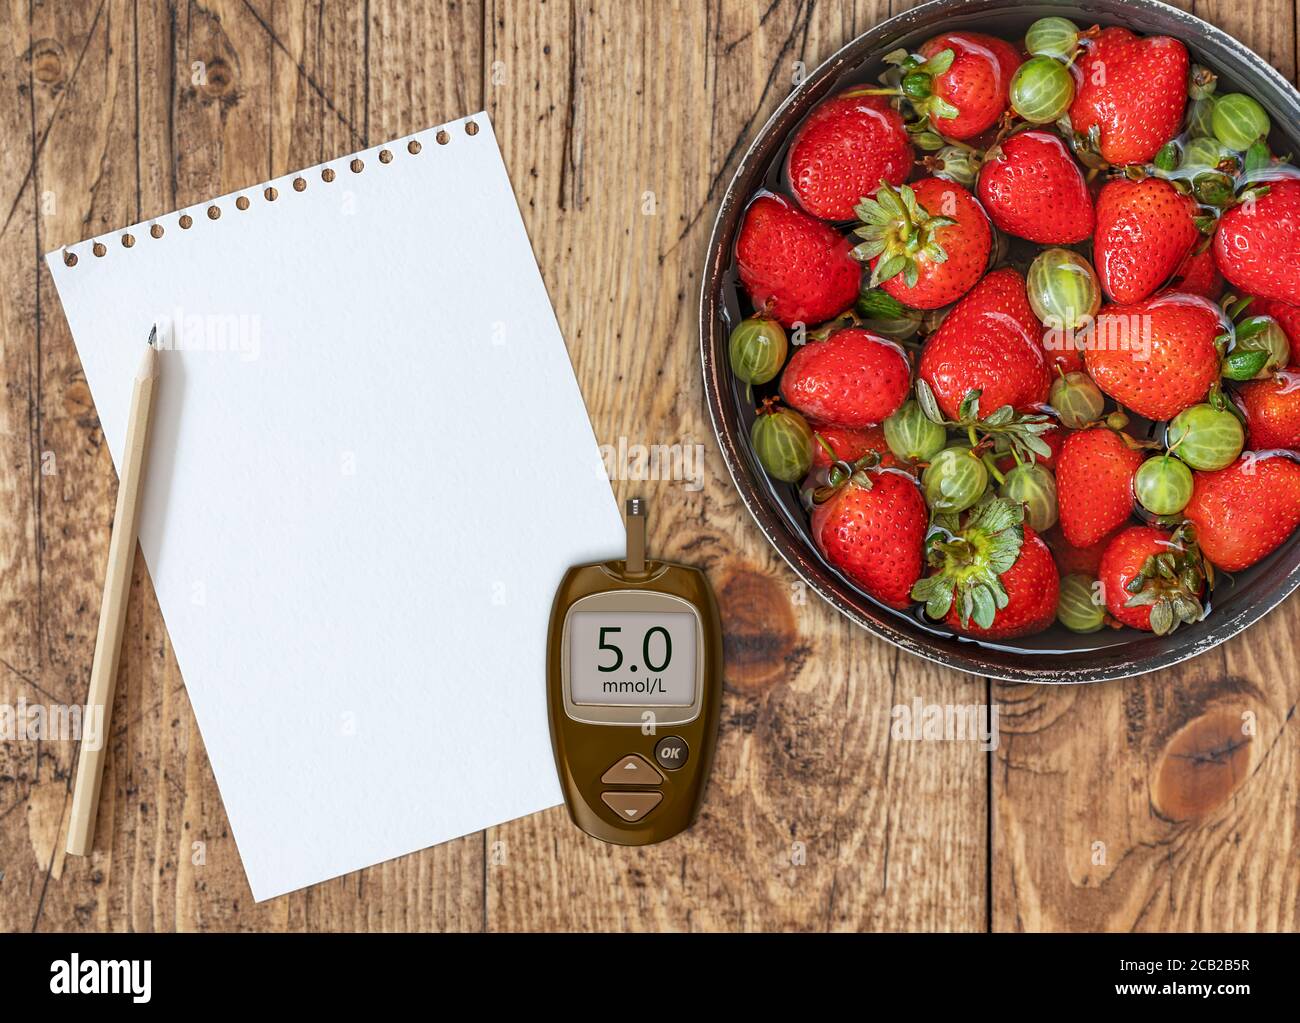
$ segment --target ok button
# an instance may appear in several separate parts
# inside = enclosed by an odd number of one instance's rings
[[[660,740],[657,744],[654,752],[655,758],[662,767],[668,770],[678,770],[686,764],[689,754],[689,749],[685,740],[676,736],[669,736]]]

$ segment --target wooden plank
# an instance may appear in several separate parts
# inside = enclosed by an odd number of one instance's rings
[[[66,696],[45,673],[41,638],[40,505],[48,482],[42,475],[42,466],[57,473],[62,467],[54,451],[47,455],[39,431],[40,363],[36,265],[36,227],[42,203],[33,172],[37,136],[33,120],[32,89],[60,72],[63,55],[47,45],[33,47],[27,5],[0,4],[0,135],[8,143],[0,149],[0,346],[0,454],[4,464],[0,479],[0,660],[0,702],[16,709],[20,700],[39,705],[66,702]],[[57,749],[32,741],[0,741],[0,864],[8,897],[0,905],[0,926],[10,929],[30,927],[48,880],[62,802],[57,774],[72,761],[57,757]]]
[[[1183,666],[1115,684],[1062,689],[998,685],[994,697],[1002,704],[1004,739],[994,765],[993,927],[998,930],[1292,930],[1300,923],[1300,845],[1295,816],[1300,749],[1293,717],[1300,694],[1295,636],[1300,625],[1300,601],[1294,596],[1248,633]],[[1194,12],[1236,35],[1292,78],[1296,72],[1292,3],[1286,0],[1241,3],[1197,1]]]
[[[38,193],[53,197],[52,209],[36,221],[39,253],[130,221],[135,208],[133,67],[130,10],[126,4],[105,3],[55,11],[46,6],[32,8],[31,37],[54,55],[33,91],[33,121],[40,139],[33,180]],[[39,266],[39,351],[34,393],[39,406],[37,427],[42,449],[53,450],[61,468],[57,476],[43,477],[39,517],[41,676],[63,701],[84,701],[94,641],[115,489],[110,460],[48,272]],[[63,850],[68,783],[77,748],[71,743],[51,743],[42,746],[42,782],[32,794],[27,821],[33,848],[47,872],[47,883],[27,925],[41,928],[47,911],[52,922],[90,916],[125,887],[111,883],[105,856],[65,863]],[[117,722],[125,722],[148,674],[126,650],[115,708]],[[125,783],[122,770],[126,741],[120,733],[106,739],[110,752],[101,807],[116,807]],[[137,565],[126,630],[139,631],[140,577]],[[102,845],[130,840],[131,832],[115,833],[110,818],[98,831]],[[114,237],[104,258],[121,258],[122,248]]]
[[[797,60],[810,68],[883,12],[878,4],[824,10],[811,4],[733,5],[520,5],[490,5],[484,66],[500,73],[488,86],[488,104],[600,442],[705,446],[703,489],[671,481],[615,481],[619,499],[640,492],[651,500],[651,545],[662,554],[706,567],[721,597],[728,630],[728,675],[722,739],[703,818],[691,832],[661,846],[636,850],[601,845],[576,832],[559,809],[494,829],[489,834],[489,924],[490,928],[672,929],[983,928],[985,920],[985,756],[969,743],[891,743],[888,708],[917,695],[932,703],[982,702],[981,682],[931,668],[856,630],[814,597],[796,605],[795,577],[769,549],[743,509],[713,445],[699,382],[696,317],[699,276],[714,211],[741,151],[793,84]]]

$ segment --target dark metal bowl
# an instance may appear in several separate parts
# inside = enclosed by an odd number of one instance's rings
[[[796,127],[819,101],[851,83],[876,79],[885,53],[904,45],[911,51],[937,32],[967,28],[1018,39],[1033,20],[1051,14],[1069,17],[1081,26],[1123,24],[1142,34],[1167,34],[1183,40],[1195,60],[1220,75],[1219,92],[1244,91],[1261,101],[1273,119],[1273,151],[1300,153],[1300,95],[1282,75],[1246,46],[1205,21],[1154,0],[1007,3],[996,0],[936,0],[885,21],[842,48],[796,88],[765,125],[741,161],[721,204],[710,243],[702,288],[700,319],[704,386],[711,417],[725,463],[749,511],[773,546],[808,584],[849,619],[907,651],[966,672],[1012,681],[1065,683],[1117,679],[1173,665],[1204,652],[1245,630],[1300,586],[1300,537],[1294,536],[1268,558],[1215,588],[1213,612],[1203,621],[1162,638],[1125,629],[1080,636],[1058,627],[1018,641],[988,643],[962,638],[914,610],[899,613],[865,595],[822,558],[811,540],[807,519],[794,488],[772,483],[756,462],[748,441],[755,408],[729,370],[726,346],[731,326],[743,316],[734,260],[734,239],[749,198],[763,186],[778,190],[786,145]]]

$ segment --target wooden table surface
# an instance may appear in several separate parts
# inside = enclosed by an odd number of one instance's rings
[[[1293,598],[1245,635],[1186,665],[1122,683],[1068,689],[994,684],[913,659],[849,624],[804,590],[764,541],[735,494],[712,439],[699,381],[695,311],[708,230],[739,154],[805,68],[906,4],[885,2],[594,0],[333,3],[222,0],[203,3],[19,1],[0,5],[0,446],[0,704],[75,704],[85,698],[117,479],[42,252],[482,108],[489,110],[600,441],[705,446],[704,484],[614,482],[620,498],[640,491],[652,500],[651,543],[666,555],[706,566],[725,608],[728,666],[721,743],[703,818],[689,834],[657,847],[632,851],[586,840],[557,808],[258,905],[253,902],[147,573],[137,559],[95,854],[84,860],[63,855],[76,744],[64,741],[0,741],[0,923],[6,930],[447,929],[1293,930],[1300,921],[1300,671],[1297,660],[1300,602]],[[1237,35],[1294,80],[1296,15],[1292,0],[1200,0],[1185,5]],[[1003,734],[992,753],[971,742],[891,739],[891,707],[996,703]]]

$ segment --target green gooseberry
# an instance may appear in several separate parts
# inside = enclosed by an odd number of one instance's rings
[[[1054,343],[1064,348],[1070,334],[1086,325],[1096,314],[1101,304],[1101,290],[1095,270],[1088,260],[1072,250],[1056,247],[1041,251],[1031,263],[1026,280],[1028,299],[1036,315],[1050,330],[1043,343],[1049,347]]]
[[[1254,375],[1253,379],[1269,378],[1276,370],[1286,367],[1290,356],[1290,341],[1279,323],[1272,316],[1260,315],[1247,318],[1236,324],[1233,351],[1263,351],[1268,353],[1268,357],[1262,368]]]
[[[794,410],[783,408],[765,408],[757,417],[751,429],[751,442],[760,463],[769,475],[784,482],[793,483],[805,476],[812,464],[814,439],[813,431],[803,416]]]
[[[1216,409],[1207,402],[1184,409],[1169,423],[1166,441],[1169,450],[1194,470],[1212,471],[1224,468],[1235,461],[1244,447],[1244,433],[1241,423],[1230,411]]]
[[[1038,532],[1044,532],[1052,527],[1058,518],[1057,489],[1053,473],[1037,463],[1025,463],[1016,466],[1009,471],[999,489],[999,496],[1025,506],[1025,522]]]
[[[1030,25],[1025,38],[1025,48],[1031,55],[1048,57],[1067,62],[1073,57],[1079,38],[1079,28],[1071,21],[1062,17],[1053,16],[1039,19]]]
[[[968,150],[954,145],[946,145],[936,153],[936,161],[939,167],[935,172],[935,176],[947,179],[968,188],[973,186],[980,168],[979,159]]]
[[[922,487],[927,504],[933,511],[945,513],[958,513],[975,505],[986,491],[989,479],[988,471],[982,460],[974,455],[969,447],[957,446],[940,450],[922,474]]]
[[[1180,460],[1167,454],[1147,459],[1138,469],[1134,478],[1134,491],[1139,503],[1148,511],[1157,516],[1173,515],[1181,512],[1191,498],[1193,489],[1193,477],[1190,469]]]
[[[1208,137],[1214,135],[1213,124],[1213,115],[1217,101],[1215,97],[1210,94],[1200,99],[1196,99],[1191,103],[1187,120],[1187,130],[1190,135],[1196,137]]]
[[[886,442],[892,453],[900,459],[910,463],[927,462],[943,449],[947,439],[946,429],[926,416],[916,400],[910,399],[884,421],[883,430]]]
[[[1228,151],[1218,139],[1213,137],[1198,137],[1190,140],[1184,149],[1180,166],[1184,168],[1207,169],[1216,168],[1223,159],[1229,155]]]
[[[732,332],[729,341],[729,360],[733,372],[738,379],[750,385],[762,385],[773,379],[784,364],[788,350],[787,336],[781,325],[771,318],[755,315],[742,320]]]
[[[1062,425],[1069,429],[1081,429],[1100,418],[1105,406],[1104,395],[1089,375],[1075,371],[1058,377],[1053,383],[1049,392],[1049,405],[1055,410]]]
[[[1261,104],[1250,96],[1240,93],[1232,93],[1216,98],[1211,121],[1214,135],[1226,146],[1237,151],[1244,151],[1255,141],[1268,135],[1271,129],[1271,121]]]
[[[1049,56],[1034,56],[1020,66],[1012,77],[1009,94],[1011,106],[1021,118],[1035,124],[1050,124],[1065,115],[1073,102],[1075,87],[1071,74],[1061,62]]]
[[[1219,206],[1227,205],[1232,199],[1234,187],[1233,179],[1223,172],[1217,171],[1203,171],[1194,177],[1192,185],[1195,198],[1206,205]]]
[[[1182,153],[1179,144],[1176,140],[1171,140],[1163,145],[1157,152],[1153,160],[1154,165],[1161,171],[1169,172],[1177,169],[1182,160]]]
[[[1084,574],[1072,573],[1061,579],[1058,601],[1057,617],[1061,624],[1071,631],[1083,634],[1095,632],[1103,627],[1105,615],[1104,602],[1099,600],[1095,580]]]
[[[853,308],[859,321],[857,325],[875,333],[899,340],[905,340],[915,335],[920,328],[923,316],[921,311],[908,308],[880,288],[862,290]]]

